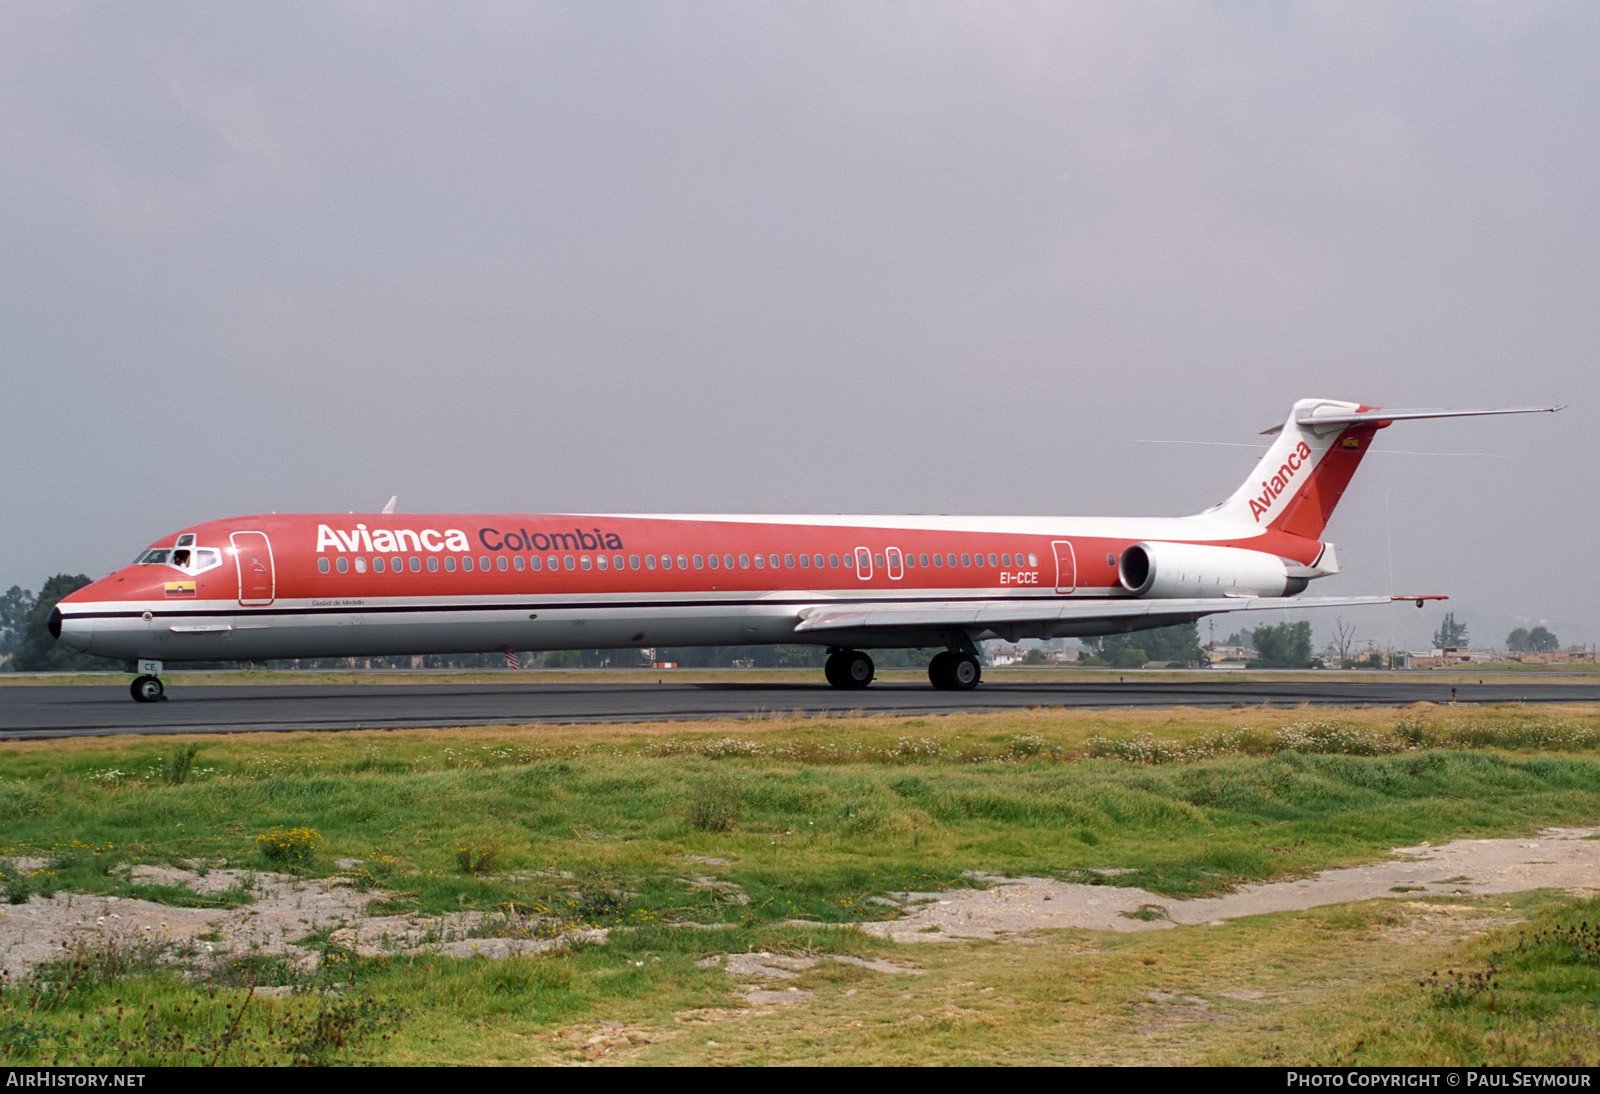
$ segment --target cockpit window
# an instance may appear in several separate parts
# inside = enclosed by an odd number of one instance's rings
[[[221,553],[218,549],[187,547],[151,549],[142,552],[135,562],[144,565],[168,565],[192,574],[196,574],[221,565]],[[193,540],[193,535],[185,535],[185,539]]]

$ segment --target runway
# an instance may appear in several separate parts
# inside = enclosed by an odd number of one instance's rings
[[[251,731],[312,731],[503,724],[694,721],[782,712],[809,715],[864,713],[922,714],[999,711],[1044,706],[1114,709],[1174,707],[1293,706],[1369,706],[1452,701],[1452,686],[1425,679],[1401,678],[1268,682],[1229,679],[1145,680],[1131,674],[1124,682],[987,682],[973,692],[940,692],[920,683],[878,683],[861,691],[839,691],[820,683],[733,683],[539,682],[407,684],[169,686],[167,702],[134,704],[123,683],[81,686],[16,685],[0,687],[0,739],[42,739],[119,734],[216,733]],[[1555,683],[1515,679],[1481,684],[1457,684],[1454,697],[1460,703],[1600,703],[1600,683]]]

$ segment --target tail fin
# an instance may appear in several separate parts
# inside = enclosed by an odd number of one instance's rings
[[[1383,410],[1359,404],[1320,399],[1304,399],[1295,403],[1283,426],[1265,432],[1280,434],[1249,478],[1228,499],[1204,513],[1231,522],[1315,539],[1320,537],[1377,431],[1398,420],[1559,411],[1563,407],[1529,407],[1471,410]]]
[[[1304,399],[1295,403],[1283,426],[1274,431],[1280,434],[1249,477],[1228,499],[1206,511],[1206,515],[1263,529],[1271,529],[1313,539],[1319,538],[1381,422],[1315,424],[1317,418],[1360,415],[1373,409],[1359,404],[1319,399]]]

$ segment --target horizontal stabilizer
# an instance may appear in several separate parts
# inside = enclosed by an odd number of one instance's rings
[[[1556,406],[1473,409],[1414,409],[1378,410],[1343,413],[1320,413],[1316,411],[1295,416],[1297,425],[1308,427],[1370,423],[1383,423],[1406,420],[1554,412],[1565,409],[1565,404]],[[1263,431],[1263,436],[1279,433],[1284,428],[1280,425]]]

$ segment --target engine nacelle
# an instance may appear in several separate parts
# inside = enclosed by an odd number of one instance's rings
[[[1198,598],[1248,595],[1274,597],[1296,595],[1307,586],[1307,578],[1290,576],[1287,563],[1276,556],[1238,548],[1164,542],[1140,542],[1125,548],[1116,567],[1120,584],[1135,596],[1155,598]]]

